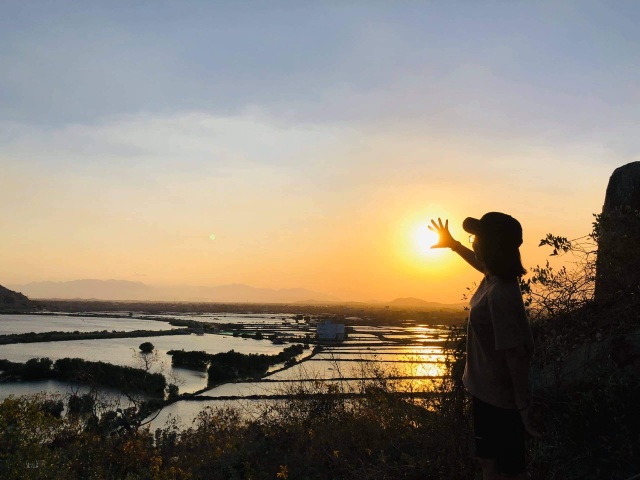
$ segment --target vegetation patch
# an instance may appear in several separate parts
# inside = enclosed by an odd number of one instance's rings
[[[167,353],[172,356],[172,366],[202,370],[207,370],[209,386],[240,379],[253,378],[259,378],[266,374],[270,366],[283,363],[287,366],[295,364],[295,357],[303,353],[305,347],[301,344],[296,344],[285,348],[282,352],[274,355],[256,354],[242,354],[233,350],[223,353],[211,354],[200,351],[171,350]]]
[[[96,339],[121,338],[128,338],[149,337],[173,335],[183,335],[192,333],[187,329],[175,329],[171,330],[154,331],[140,330],[127,332],[123,331],[107,331],[81,332],[77,331],[73,332],[64,332],[56,331],[36,333],[32,332],[19,334],[12,334],[0,335],[0,344],[31,343],[59,341],[66,341]]]
[[[381,369],[357,384],[357,392],[345,390],[344,383],[306,382],[292,386],[287,399],[264,404],[256,417],[243,416],[240,409],[203,409],[189,428],[180,430],[174,421],[153,432],[141,426],[140,410],[130,414],[111,411],[101,415],[59,415],[59,404],[47,398],[8,399],[0,404],[0,477],[8,479],[212,479],[311,479],[445,479],[474,478],[479,471],[474,456],[469,404],[461,382],[465,359],[464,328],[451,328],[446,363],[450,375],[434,385],[434,395],[424,398],[400,395]],[[554,270],[549,264],[534,268],[522,286],[530,313],[536,348],[533,367],[535,404],[544,438],[528,442],[529,469],[533,480],[563,480],[632,479],[640,474],[640,414],[636,405],[640,394],[640,361],[636,339],[640,329],[640,300],[637,295],[622,296],[603,303],[593,299],[595,249],[579,241],[549,235],[541,244],[552,247],[557,255],[576,255],[573,268]],[[278,356],[172,351],[174,365],[209,369],[210,382],[259,375],[272,364],[287,361]],[[0,370],[25,369],[22,375],[35,376],[55,370],[43,359],[22,367],[10,362],[0,362]],[[73,411],[82,412],[92,408],[88,398],[73,400]],[[597,235],[582,239],[595,245]]]
[[[130,367],[114,365],[103,362],[96,362],[75,358],[63,358],[54,362],[48,358],[33,358],[24,363],[18,363],[0,360],[0,381],[55,379],[65,381],[112,388],[127,393],[139,393],[162,398],[167,384],[165,377],[159,373],[151,373],[147,371]]]

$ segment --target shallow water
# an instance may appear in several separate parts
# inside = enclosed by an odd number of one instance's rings
[[[343,390],[354,391],[365,381],[383,372],[387,375],[402,377],[437,377],[444,374],[442,345],[432,343],[447,336],[447,329],[420,326],[398,327],[358,326],[350,339],[341,344],[325,347],[324,351],[307,361],[268,376],[269,382],[247,382],[226,384],[204,392],[208,396],[231,396],[272,395],[290,392],[302,385],[309,387],[314,380],[321,381],[312,388],[320,388],[328,382],[340,382]],[[267,340],[245,339],[229,335],[193,334],[138,338],[124,338],[0,345],[0,358],[23,363],[33,357],[48,357],[54,360],[66,357],[77,357],[92,361],[101,361],[119,365],[141,367],[139,344],[148,341],[154,344],[157,357],[152,371],[163,371],[169,382],[177,382],[181,393],[194,392],[206,387],[206,373],[187,369],[172,368],[168,350],[179,349],[218,353],[233,350],[242,353],[277,354],[289,345],[276,345]],[[0,333],[15,333],[56,331],[101,331],[163,330],[172,328],[167,322],[134,318],[120,318],[20,315],[0,315]],[[241,323],[251,330],[250,325],[303,335],[302,324],[298,326],[288,315],[247,315],[225,314],[187,315],[167,315],[163,319],[181,318],[218,323]],[[222,406],[227,404],[255,410],[258,401],[234,400],[230,402],[219,400],[179,401],[167,407],[153,423],[154,427],[162,426],[171,415],[179,415],[189,423],[205,405]],[[20,395],[41,392],[66,394],[78,388],[62,382],[50,381],[0,384],[0,400],[11,394]],[[392,380],[393,387],[401,391],[426,391],[433,388],[433,381],[426,379]],[[391,339],[415,340],[418,344],[404,345],[378,339],[377,334],[382,334]],[[303,358],[311,354],[310,350],[304,350]]]
[[[154,331],[175,329],[180,327],[171,326],[168,322],[148,320],[133,318],[113,318],[59,315],[14,315],[0,314],[0,335],[27,333],[39,333],[55,331],[66,332],[72,332],[114,331],[122,331],[149,330]]]
[[[92,390],[89,386],[70,382],[64,382],[56,380],[38,380],[29,382],[13,382],[0,384],[0,402],[11,396],[16,397],[39,394],[44,394],[65,400],[72,394],[80,395],[92,392]],[[104,388],[97,392],[93,392],[97,395],[99,403],[126,406],[130,404],[129,400],[123,395],[116,391]]]
[[[203,351],[213,354],[234,350],[241,353],[277,354],[284,349],[287,345],[276,345],[266,340],[245,339],[228,335],[199,334],[133,338],[115,338],[0,345],[0,359],[5,359],[15,362],[24,362],[35,357],[47,357],[53,360],[69,357],[140,368],[144,365],[139,352],[139,344],[148,341],[154,344],[156,355],[151,371],[164,373],[169,383],[176,383],[182,392],[193,392],[206,387],[207,382],[206,373],[182,368],[172,368],[171,357],[166,353],[170,350]],[[164,321],[148,320],[133,318],[82,317],[50,315],[0,315],[0,333],[17,333],[59,331],[123,331],[146,330],[156,331],[177,328]],[[61,383],[42,383],[32,388],[26,388],[30,394],[39,391],[57,393],[65,391]],[[0,384],[0,389],[7,395],[11,393],[20,394],[26,387],[10,384]],[[225,316],[227,322],[232,321],[233,316]]]

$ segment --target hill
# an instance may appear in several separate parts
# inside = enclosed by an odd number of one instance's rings
[[[24,295],[22,294],[6,288],[0,285],[0,312],[29,311],[37,310],[39,308],[38,304],[32,301]]]

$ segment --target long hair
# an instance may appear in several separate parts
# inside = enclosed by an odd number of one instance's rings
[[[508,279],[520,277],[527,272],[522,263],[519,248],[511,244],[506,244],[499,238],[478,238],[479,242],[476,246],[488,272],[496,276],[504,279]]]

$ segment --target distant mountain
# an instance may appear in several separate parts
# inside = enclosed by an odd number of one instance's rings
[[[8,289],[0,285],[0,312],[19,311],[30,311],[37,310],[39,307],[37,303],[32,301],[23,294]]]
[[[11,287],[26,293],[31,298],[52,299],[88,299],[111,300],[132,300],[153,299],[155,293],[153,288],[139,282],[115,280],[105,280],[85,279],[62,282],[54,282],[50,281],[34,282],[22,285],[15,285]]]
[[[300,302],[312,298],[319,302],[331,302],[340,300],[325,294],[300,288],[286,289],[275,289],[259,288],[241,284],[233,284],[210,287],[198,286],[155,287],[138,282],[119,280],[107,280],[85,279],[80,280],[61,282],[35,282],[22,285],[16,285],[11,287],[26,293],[32,298],[47,299],[81,299],[114,300],[185,301],[217,302],[224,303],[291,303]]]
[[[447,304],[436,302],[432,302],[423,300],[419,298],[413,297],[407,297],[405,298],[398,298],[391,301],[386,304],[390,306],[403,307],[426,309],[460,308],[462,308],[466,303]]]
[[[22,292],[31,298],[42,299],[84,299],[134,301],[180,301],[234,303],[293,303],[318,305],[344,302],[333,296],[301,288],[279,289],[258,288],[242,284],[231,284],[216,286],[185,286],[157,287],[138,282],[122,280],[108,280],[84,279],[79,280],[60,282],[45,281],[9,286],[14,290]],[[413,297],[395,298],[390,302],[369,302],[377,305],[387,305],[394,307],[433,310],[462,308],[465,304],[448,304],[427,301]],[[14,298],[17,303],[31,302],[28,298],[23,296]],[[350,304],[366,305],[368,302],[346,302]],[[4,294],[0,291],[0,306]],[[3,289],[15,295],[20,294]]]
[[[279,289],[258,288],[242,284],[230,284],[212,287],[192,286],[160,288],[164,300],[171,299],[171,295],[180,300],[195,301],[227,302],[268,303],[294,303],[313,298],[325,302],[339,301],[336,297],[301,288]]]

